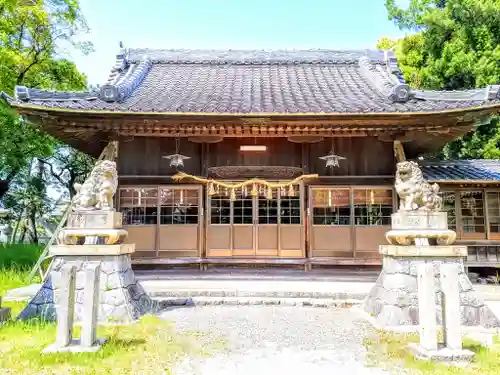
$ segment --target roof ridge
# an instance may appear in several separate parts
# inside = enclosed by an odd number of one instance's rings
[[[347,50],[319,49],[263,49],[259,50],[245,49],[162,49],[140,48],[129,48],[127,51],[127,61],[132,62],[137,62],[142,60],[143,56],[147,55],[154,64],[208,64],[213,65],[236,64],[246,65],[253,64],[262,65],[285,64],[319,64],[323,63],[332,64],[342,64],[357,63],[360,57],[365,56],[369,57],[371,61],[382,64],[385,63],[385,52],[381,50],[371,49]]]

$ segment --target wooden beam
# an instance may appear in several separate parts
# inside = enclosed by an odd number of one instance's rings
[[[395,157],[398,163],[399,162],[406,161],[406,158],[403,146],[401,142],[402,141],[396,140],[393,143],[393,145]]]

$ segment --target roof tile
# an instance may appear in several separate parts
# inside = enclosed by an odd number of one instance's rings
[[[472,181],[498,181],[500,184],[500,160],[496,159],[487,159],[483,160],[469,160],[447,161],[420,161],[419,164],[422,170],[425,179],[431,182],[436,181]]]
[[[55,108],[94,110],[147,112],[243,113],[346,113],[430,112],[500,103],[500,97],[494,95],[497,86],[449,96],[445,93],[434,94],[422,91],[406,93],[407,88],[396,73],[391,56],[382,51],[335,51],[321,50],[299,51],[221,51],[199,50],[159,50],[135,49],[125,51],[118,55],[116,66],[107,84],[102,87],[100,97],[94,93],[56,93],[33,89],[21,89],[22,95],[12,102],[18,105],[32,105]]]

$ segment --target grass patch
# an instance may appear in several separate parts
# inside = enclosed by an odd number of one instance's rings
[[[30,283],[28,278],[30,270],[24,269],[14,268],[4,269],[0,269],[0,296],[4,296],[7,291],[11,289],[17,288],[29,285],[31,283],[40,283],[40,278],[37,274]]]
[[[4,297],[9,290],[25,286],[30,285],[30,283],[41,283],[40,276],[36,275],[30,282],[29,279],[29,269],[14,268],[7,269],[0,269],[0,296]],[[22,310],[26,305],[28,301],[2,301],[2,307],[10,307],[12,317],[16,317]]]
[[[382,367],[388,370],[393,370],[402,369],[403,374],[425,375],[429,374],[436,375],[496,375],[500,374],[500,345],[497,338],[495,338],[495,345],[491,348],[486,348],[474,341],[464,338],[463,347],[476,353],[472,363],[467,368],[460,368],[432,362],[415,359],[406,349],[408,343],[420,341],[417,334],[396,334],[379,331],[365,340],[364,344],[368,352],[367,357],[368,365]],[[440,339],[442,342],[442,334],[440,334]]]
[[[199,333],[178,334],[172,325],[154,316],[144,316],[138,324],[124,326],[98,327],[98,336],[110,339],[98,353],[60,353],[40,355],[40,351],[55,340],[56,328],[55,324],[42,322],[34,320],[29,322],[12,322],[0,328],[0,374],[13,375],[23,375],[28,373],[40,375],[45,374],[61,375],[72,374],[82,374],[89,375],[106,374],[121,375],[130,374],[153,375],[170,374],[173,365],[187,355],[209,355],[215,350],[220,350],[221,342],[208,343],[201,338]],[[79,327],[75,327],[74,337],[79,337],[80,333]]]
[[[45,245],[25,244],[0,244],[0,269],[9,269],[13,268],[18,269],[24,269],[31,268],[39,258]]]
[[[32,280],[29,280],[29,274],[32,268],[38,259],[43,249],[44,245],[24,244],[0,244],[0,296],[4,297],[8,290],[26,286],[32,283],[41,283],[38,273]],[[27,302],[14,302],[2,301],[2,307],[10,307],[12,310],[12,316],[16,316],[25,306]]]

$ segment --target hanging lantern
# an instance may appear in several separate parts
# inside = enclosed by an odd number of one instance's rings
[[[170,160],[170,166],[173,167],[177,168],[185,166],[184,165],[184,160],[190,159],[190,157],[182,155],[183,154],[171,154],[173,155],[163,156],[163,158]]]
[[[216,193],[214,187],[214,185],[211,181],[208,185],[208,195],[211,196],[215,195]]]
[[[340,160],[346,160],[346,158],[335,154],[333,148],[332,148],[328,155],[323,156],[318,158],[326,161],[326,167],[329,168],[338,167],[340,166],[339,161]]]
[[[166,156],[163,156],[163,158],[170,160],[170,166],[176,168],[183,167],[184,165],[184,160],[190,159],[190,157],[183,155],[179,153],[180,144],[180,140],[178,137],[176,140],[176,149],[175,154],[170,155]]]

